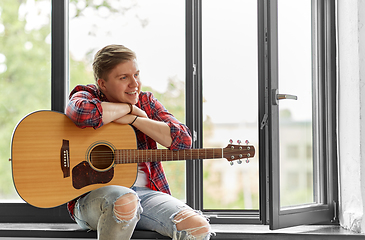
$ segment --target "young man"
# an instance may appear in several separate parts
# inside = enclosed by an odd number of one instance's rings
[[[149,92],[142,92],[135,52],[121,45],[109,45],[98,51],[94,57],[93,68],[96,85],[76,86],[70,94],[70,100],[66,108],[66,114],[77,126],[98,128],[111,122],[122,124],[130,124],[134,129],[136,133],[138,149],[156,149],[158,143],[172,150],[186,149],[191,147],[191,135],[189,129],[170,114],[158,100]],[[170,195],[169,187],[162,166],[161,162],[138,163],[138,173],[136,182],[132,188],[128,188],[121,186],[107,186],[94,190],[83,196],[68,203],[68,209],[73,219],[83,228],[97,230],[98,239],[113,239],[126,240],[130,238],[135,228],[156,231],[173,239],[209,239],[211,230],[207,220],[200,214]]]

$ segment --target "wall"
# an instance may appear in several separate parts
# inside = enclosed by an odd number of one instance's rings
[[[338,0],[338,64],[339,90],[338,94],[339,104],[338,108],[339,116],[339,165],[340,169],[339,173],[340,181],[340,212],[339,216],[341,225],[345,228],[358,232],[365,232],[365,219],[364,214],[365,194],[365,163],[363,157],[365,154],[365,69],[364,61],[365,55],[365,0]]]

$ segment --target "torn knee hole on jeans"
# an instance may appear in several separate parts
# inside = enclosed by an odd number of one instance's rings
[[[210,226],[206,218],[195,211],[194,210],[186,209],[187,210],[183,210],[177,214],[176,215],[173,219],[173,222],[176,224],[177,230],[181,231],[185,231],[190,234],[194,236],[201,236],[209,234],[210,230]]]
[[[135,195],[130,193],[122,196],[115,201],[114,206],[114,214],[117,219],[121,221],[128,221],[132,219],[136,214],[138,206],[139,199]]]

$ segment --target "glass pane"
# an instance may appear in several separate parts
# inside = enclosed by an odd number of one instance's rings
[[[51,105],[50,95],[51,91],[51,85],[50,78],[51,74],[50,31],[50,0],[30,1],[24,1],[2,0],[0,4],[0,99],[0,157],[1,161],[0,166],[0,202],[20,202],[22,201],[17,194],[13,184],[12,177],[11,163],[7,161],[11,156],[11,141],[12,133],[17,123],[27,114],[34,111],[44,109],[50,109]]]
[[[203,142],[204,148],[216,147],[217,148],[224,148],[232,138],[235,145],[237,140],[241,140],[243,145],[246,139],[256,147],[256,156],[246,163],[244,158],[241,165],[235,163],[231,167],[226,159],[203,160],[203,208],[209,210],[259,209],[259,179],[257,146],[258,142],[258,108],[257,29],[257,0],[231,0],[227,1],[207,0],[202,3],[202,15],[203,77],[203,91],[204,137]]]
[[[162,102],[167,109],[181,122],[185,122],[185,1],[156,0],[116,1],[107,1],[109,5],[100,6],[104,1],[94,1],[86,5],[85,1],[70,1],[70,35],[70,86],[71,90],[76,84],[83,84],[94,83],[91,65],[95,52],[108,44],[122,44],[136,52],[144,91],[152,91],[155,97]],[[185,161],[179,162],[163,162],[164,167],[173,195],[185,202],[185,173]]]
[[[279,70],[279,93],[296,95],[299,98],[295,101],[291,100],[280,100],[279,106],[280,166],[280,206],[284,207],[304,204],[313,203],[313,166],[314,162],[313,155],[313,136],[312,121],[313,117],[312,100],[312,46],[311,23],[311,1],[305,0],[296,0],[294,5],[292,0],[278,0],[278,48]]]

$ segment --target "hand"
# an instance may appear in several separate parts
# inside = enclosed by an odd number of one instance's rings
[[[131,124],[136,117],[136,115],[135,115],[130,114],[126,115],[120,118],[113,121],[114,122],[120,124],[125,124],[123,125],[130,124]]]
[[[133,104],[133,109],[130,115],[137,116],[145,118],[149,118],[148,117],[145,111],[141,110],[141,109],[134,105]]]
[[[131,124],[137,116],[143,118],[148,118],[146,112],[134,105],[133,104],[133,109],[131,113],[132,114],[128,114],[120,118],[113,121],[114,122],[121,124]]]

